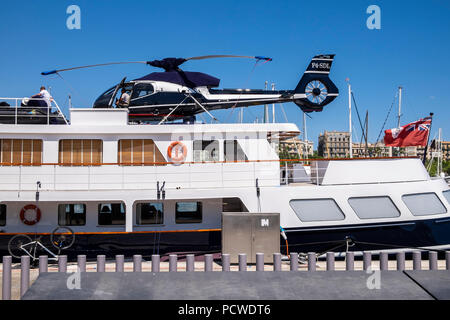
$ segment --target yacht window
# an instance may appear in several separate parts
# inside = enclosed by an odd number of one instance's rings
[[[155,202],[150,203],[137,203],[136,208],[136,220],[137,224],[163,224],[163,203]]]
[[[402,199],[406,205],[413,215],[418,216],[440,214],[447,212],[444,206],[435,193],[421,193],[419,194],[413,194],[403,195]]]
[[[373,197],[359,197],[349,198],[348,202],[355,212],[359,218],[364,219],[389,218],[398,217],[400,216],[400,212],[392,201],[390,197],[386,196],[377,196]]]
[[[7,206],[4,204],[0,204],[0,226],[5,226],[6,224],[6,212]]]
[[[202,203],[200,202],[177,202],[176,205],[176,223],[201,223],[202,221]]]
[[[118,147],[118,163],[122,165],[164,165],[166,161],[161,153],[155,144],[153,140],[149,139],[125,139],[123,140],[119,140]]]
[[[30,165],[37,166],[41,165],[42,151],[42,140],[20,139],[0,139],[0,165]]]
[[[443,192],[443,194],[449,204],[450,204],[450,190],[447,190]]]
[[[98,225],[121,225],[125,224],[125,205],[122,203],[103,203],[98,205]]]
[[[223,198],[222,201],[222,212],[248,212],[248,210],[245,205],[240,198],[234,197],[236,198]]]
[[[59,141],[59,163],[62,165],[84,166],[95,165],[101,165],[102,161],[102,140],[80,139],[65,139]]]
[[[225,161],[244,161],[248,160],[247,156],[245,154],[239,144],[237,140],[225,140],[224,143],[224,155]]]
[[[58,204],[58,224],[61,226],[82,226],[86,224],[86,204]]]
[[[215,161],[219,161],[219,141],[217,140],[194,140],[193,144],[194,148],[194,162]]]
[[[291,200],[290,205],[300,220],[304,222],[321,221],[330,221],[343,220],[345,217],[343,213],[337,204],[333,199],[308,199],[304,200]]]

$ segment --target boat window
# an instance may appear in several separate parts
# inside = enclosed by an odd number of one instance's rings
[[[222,201],[222,212],[248,212],[248,210],[245,205],[240,198],[235,197],[233,198],[223,198]]]
[[[119,140],[118,147],[118,163],[122,165],[165,165],[166,160],[165,159],[152,139],[125,139],[123,140]]]
[[[58,224],[61,226],[82,226],[86,224],[86,204],[58,204]]]
[[[244,161],[248,160],[247,156],[245,154],[239,144],[237,140],[225,140],[224,143],[224,155],[225,161]]]
[[[450,190],[447,190],[443,192],[443,194],[449,204],[450,204]]]
[[[334,199],[304,199],[300,200],[291,200],[290,205],[300,220],[304,222],[321,221],[332,221],[343,220],[345,217],[342,211],[337,204]]]
[[[435,193],[421,193],[419,194],[413,194],[403,195],[402,199],[406,205],[413,215],[418,216],[440,214],[447,212],[444,206]]]
[[[125,224],[125,205],[122,203],[103,203],[98,205],[98,224],[103,226],[104,225],[121,225]]]
[[[200,202],[177,202],[176,205],[176,223],[201,223],[202,221],[202,203]]]
[[[194,162],[219,161],[219,141],[217,140],[194,140],[193,144],[194,150]]]
[[[6,224],[6,212],[7,206],[4,204],[0,204],[0,226],[5,226]]]
[[[136,220],[137,224],[163,224],[163,203],[157,202],[151,202],[149,203],[137,203],[136,208]]]
[[[359,218],[364,219],[388,218],[399,217],[401,214],[389,196],[375,196],[373,197],[357,197],[349,198],[348,201],[350,205],[353,209]]]
[[[101,165],[102,161],[102,140],[97,140],[87,139],[83,140],[79,139],[65,139],[59,141],[59,164],[62,165],[83,166],[96,165]]]
[[[42,153],[42,140],[20,139],[0,139],[0,165],[26,165],[37,166],[41,165]]]

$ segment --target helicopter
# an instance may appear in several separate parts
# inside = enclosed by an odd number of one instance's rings
[[[293,102],[305,112],[319,112],[339,95],[338,89],[330,79],[329,74],[335,54],[322,54],[313,57],[294,90],[217,89],[221,80],[205,73],[180,70],[180,65],[191,60],[199,60],[215,58],[248,58],[268,62],[273,58],[258,56],[218,55],[201,56],[188,58],[165,58],[161,60],[104,63],[43,72],[42,75],[58,74],[60,72],[78,69],[119,64],[139,63],[164,69],[164,72],[154,72],[137,79],[127,81],[125,76],[121,82],[102,93],[94,102],[93,108],[128,108],[130,121],[166,121],[180,119],[184,122],[195,121],[195,115],[205,112],[215,119],[209,111],[215,110],[268,104]],[[126,97],[125,101],[122,97]]]

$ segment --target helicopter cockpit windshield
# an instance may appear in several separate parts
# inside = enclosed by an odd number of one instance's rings
[[[127,107],[130,102],[130,98],[132,94],[134,83],[124,83],[123,79],[122,82],[116,86],[108,89],[95,100],[93,107],[96,108],[110,108],[115,106],[118,107]]]

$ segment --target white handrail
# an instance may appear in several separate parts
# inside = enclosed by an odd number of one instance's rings
[[[31,100],[38,100],[47,102],[48,100],[49,99],[42,98],[20,97],[13,97],[15,98],[7,97],[0,97],[0,100],[13,101],[15,101],[15,106],[10,106],[10,107],[15,109],[14,115],[15,121],[14,119],[14,124],[17,125],[18,123],[18,108],[35,108],[38,106],[19,106],[18,101],[22,101],[26,99]],[[69,124],[64,114],[61,110],[59,106],[56,101],[52,98],[50,101],[50,105],[47,105],[47,115],[44,116],[47,117],[47,124],[50,124],[50,113],[53,107],[52,104],[52,101],[58,113],[58,116],[61,116],[66,124]],[[40,117],[43,115],[31,115],[34,117]],[[46,108],[44,107],[39,107],[42,108]]]

